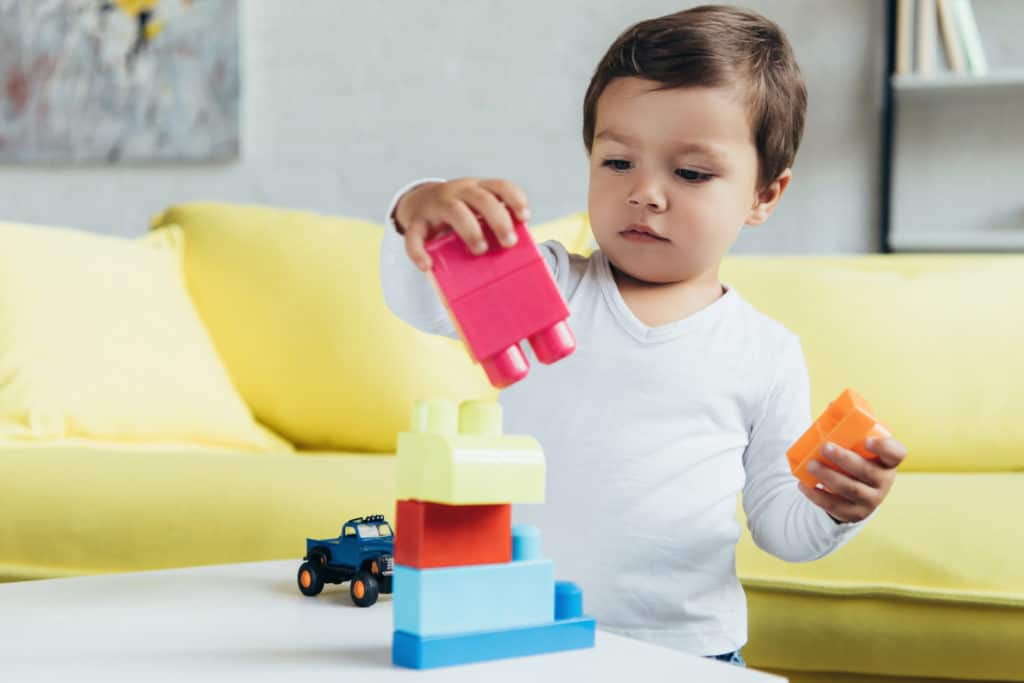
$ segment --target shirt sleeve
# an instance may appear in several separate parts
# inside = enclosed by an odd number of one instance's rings
[[[809,377],[800,342],[795,335],[789,334],[772,363],[775,373],[743,458],[746,480],[743,492],[743,505],[752,538],[761,549],[783,560],[794,562],[803,562],[821,558],[838,549],[858,533],[866,521],[857,523],[837,523],[827,513],[804,496],[797,487],[798,481],[790,470],[786,454],[787,450],[811,425]]]
[[[395,226],[392,215],[399,199],[410,190],[423,183],[444,180],[431,178],[418,180],[403,187],[395,193],[384,216],[386,228],[381,242],[379,267],[381,288],[386,305],[399,318],[416,329],[427,333],[458,338],[458,333],[428,275],[417,268],[405,251],[404,239]]]
[[[429,178],[409,183],[396,192],[388,207],[385,220],[386,228],[381,242],[379,267],[381,287],[386,305],[398,317],[411,326],[424,332],[458,339],[459,335],[441,299],[427,274],[419,270],[407,255],[403,239],[393,221],[392,215],[399,198],[418,185],[429,182],[443,182],[443,179]],[[555,241],[549,241],[537,245],[539,250],[561,291],[566,297],[578,278],[574,278],[570,264],[570,255],[563,245]]]

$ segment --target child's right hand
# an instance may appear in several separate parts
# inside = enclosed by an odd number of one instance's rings
[[[423,271],[431,269],[431,259],[424,245],[429,238],[450,226],[467,245],[472,253],[478,255],[486,252],[487,244],[475,214],[479,214],[493,231],[500,244],[506,247],[514,245],[517,240],[510,211],[521,221],[527,221],[530,215],[525,193],[510,181],[499,179],[462,178],[441,183],[425,183],[414,188],[400,198],[394,210],[395,221],[404,236],[406,250],[411,260]]]

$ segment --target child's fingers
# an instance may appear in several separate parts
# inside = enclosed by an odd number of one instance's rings
[[[887,437],[885,438],[871,438],[866,441],[865,445],[867,449],[879,456],[878,460],[884,466],[888,468],[895,468],[899,466],[907,456],[907,449],[903,444],[893,437]]]
[[[424,271],[431,269],[432,261],[429,254],[425,248],[425,236],[428,231],[428,227],[424,221],[414,221],[407,227],[404,241],[407,254],[416,266]]]
[[[488,179],[480,181],[479,185],[496,195],[513,213],[520,221],[527,222],[531,216],[526,195],[524,191],[512,182],[502,179]]]
[[[832,443],[826,443],[821,450],[822,456],[836,465],[843,470],[851,477],[873,488],[880,488],[883,484],[883,474],[877,463],[854,452]]]
[[[853,503],[858,504],[876,505],[874,489],[863,483],[843,473],[834,470],[827,466],[813,460],[808,463],[808,471],[832,493]]]
[[[513,246],[517,240],[514,226],[509,211],[499,198],[489,191],[479,186],[465,189],[466,199],[471,208],[478,212],[494,233],[500,243],[506,247]]]
[[[487,249],[487,243],[479,222],[471,209],[462,200],[456,200],[447,205],[441,216],[441,222],[447,223],[456,232],[469,248],[472,253],[478,255],[484,253]]]

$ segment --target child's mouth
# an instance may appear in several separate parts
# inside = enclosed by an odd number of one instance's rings
[[[619,233],[623,238],[631,241],[642,242],[669,242],[669,240],[656,234],[648,228],[631,227],[624,229]]]

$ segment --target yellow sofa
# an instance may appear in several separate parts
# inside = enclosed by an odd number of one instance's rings
[[[170,208],[152,221],[155,231],[175,229],[184,235],[184,272],[189,294],[233,385],[258,422],[288,442],[270,452],[249,452],[189,443],[109,443],[86,439],[0,440],[0,581],[301,556],[305,536],[335,534],[343,519],[363,513],[394,513],[394,441],[416,397],[485,398],[495,394],[455,342],[423,336],[388,314],[376,282],[380,225],[270,208],[215,204],[188,204]],[[1024,680],[1024,535],[1018,522],[1024,511],[1024,421],[1014,409],[1024,406],[1024,318],[1017,309],[1024,283],[1024,258],[1005,256],[870,256],[840,257],[732,257],[724,264],[723,277],[758,307],[800,334],[811,372],[815,413],[848,385],[863,393],[911,451],[889,499],[858,537],[832,557],[799,566],[774,560],[742,538],[736,559],[750,602],[750,641],[744,651],[750,665],[783,673],[795,681]],[[576,252],[589,250],[589,229],[582,214],[537,227],[538,238],[557,238]]]

